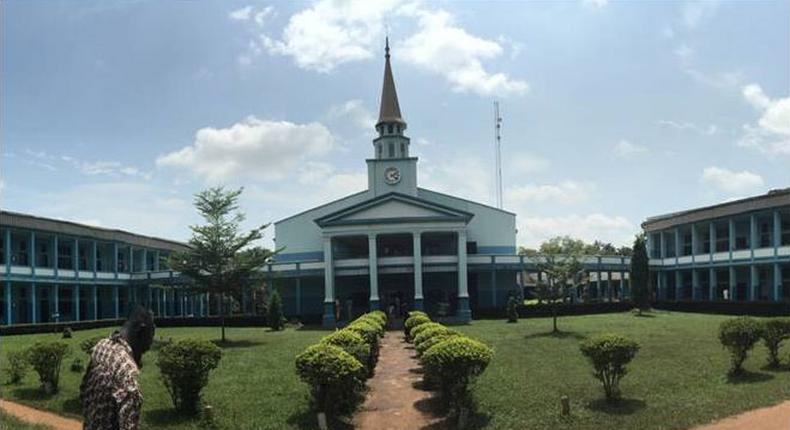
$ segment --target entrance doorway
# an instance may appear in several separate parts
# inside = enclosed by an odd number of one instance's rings
[[[394,320],[401,320],[407,315],[408,311],[413,310],[414,286],[413,274],[408,273],[406,274],[392,274],[380,275],[379,280],[379,293],[381,308],[387,314],[389,319]]]

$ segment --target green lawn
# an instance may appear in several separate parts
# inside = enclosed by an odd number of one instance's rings
[[[287,429],[310,428],[315,416],[309,414],[307,386],[300,381],[295,373],[293,362],[295,355],[327,333],[323,331],[288,329],[282,332],[272,332],[263,328],[227,328],[230,346],[226,347],[219,368],[213,372],[205,394],[205,402],[213,406],[219,427],[223,429]],[[59,393],[50,397],[42,397],[38,390],[37,375],[31,371],[20,386],[6,385],[7,377],[0,368],[0,396],[36,407],[79,418],[80,408],[78,397],[82,373],[69,372],[68,365],[76,355],[87,365],[88,356],[79,349],[79,342],[84,338],[111,333],[111,328],[75,332],[69,343],[73,346],[71,356],[64,360]],[[185,429],[200,428],[197,421],[177,416],[171,412],[172,403],[161,381],[156,361],[156,350],[145,354],[141,377],[144,405],[142,428]],[[163,328],[157,329],[157,337],[173,338],[196,337],[214,340],[219,337],[219,328]],[[2,338],[2,352],[28,346],[37,340],[60,339],[60,335],[45,334],[41,335],[11,336]]]
[[[637,317],[628,313],[559,318],[559,327],[564,333],[558,337],[548,335],[551,329],[551,319],[522,319],[516,324],[493,321],[482,321],[459,329],[465,333],[485,341],[495,348],[496,356],[474,389],[480,415],[477,420],[482,428],[491,429],[683,429],[757,407],[771,405],[790,398],[790,373],[786,368],[778,372],[764,368],[767,353],[760,343],[745,362],[747,374],[737,379],[727,378],[728,356],[717,340],[718,323],[729,317],[656,311],[648,317]],[[603,391],[598,381],[591,376],[592,368],[580,353],[578,346],[581,340],[601,332],[616,332],[638,341],[642,347],[629,367],[629,374],[620,382],[624,400],[614,408],[603,401]],[[571,417],[560,418],[560,398],[563,394],[571,398]],[[786,363],[790,354],[786,344],[781,355]]]
[[[0,430],[45,430],[48,428],[43,426],[37,425],[33,425],[24,423],[9,415],[1,411],[0,412]]]
[[[475,386],[479,426],[486,429],[682,429],[756,407],[770,405],[789,398],[790,372],[764,369],[766,353],[760,344],[744,365],[749,372],[741,379],[730,380],[726,375],[728,357],[715,336],[718,324],[727,317],[663,312],[657,312],[648,317],[634,317],[630,313],[560,318],[560,327],[565,333],[559,337],[546,335],[551,327],[551,319],[522,319],[515,325],[501,321],[480,321],[458,329],[492,345],[496,351],[495,359]],[[228,328],[228,334],[233,344],[225,349],[220,367],[214,372],[205,393],[205,401],[214,407],[219,427],[223,429],[313,429],[315,420],[308,410],[308,389],[295,375],[293,364],[295,355],[327,333],[319,330],[292,330],[273,332],[260,328]],[[642,347],[621,385],[624,399],[617,408],[602,402],[602,388],[591,375],[591,368],[578,351],[578,344],[583,338],[605,331],[621,333],[638,341]],[[38,393],[36,375],[30,372],[21,386],[5,385],[6,377],[0,369],[0,396],[66,415],[79,416],[78,389],[82,374],[70,372],[67,367],[73,357],[88,358],[77,346],[81,339],[109,332],[109,328],[74,333],[72,356],[64,361],[60,393],[46,399]],[[197,421],[172,414],[170,400],[161,382],[156,364],[156,351],[146,354],[141,380],[144,397],[143,428],[200,429]],[[157,330],[157,337],[183,338],[189,336],[215,340],[219,334],[219,328],[167,328]],[[3,337],[2,352],[24,347],[39,339],[60,339],[56,334]],[[559,416],[559,397],[564,394],[572,399],[572,415],[566,419]],[[790,353],[786,345],[782,351],[786,361]]]

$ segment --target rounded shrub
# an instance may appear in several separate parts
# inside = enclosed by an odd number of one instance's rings
[[[37,342],[27,350],[27,358],[31,366],[39,376],[42,390],[46,393],[53,393],[58,391],[59,385],[59,377],[63,358],[69,353],[69,344],[59,341],[52,342]]]
[[[439,323],[435,322],[430,322],[428,323],[422,324],[417,326],[412,329],[410,334],[411,334],[412,339],[416,339],[417,336],[425,330],[432,327],[443,327],[443,325]]]
[[[62,338],[65,339],[71,339],[73,335],[73,332],[71,328],[71,327],[68,327],[68,326],[64,328],[62,332]]]
[[[423,354],[422,359],[426,369],[426,375],[430,375],[438,384],[442,394],[448,402],[453,412],[459,414],[470,406],[469,385],[473,379],[484,371],[492,359],[494,354],[492,349],[479,341],[463,336],[454,336],[446,339],[434,345]]]
[[[355,358],[366,367],[368,375],[372,375],[375,364],[372,359],[370,346],[360,334],[352,330],[345,329],[336,331],[331,334],[324,337],[321,342],[337,346],[341,348],[346,352]]]
[[[739,317],[723,321],[719,327],[719,339],[725,349],[729,350],[731,357],[731,361],[730,374],[736,374],[742,372],[742,365],[747,357],[748,353],[759,340],[762,334],[762,326],[754,319],[750,317]]]
[[[426,312],[417,310],[413,310],[415,311],[409,311],[408,313],[408,317],[417,316],[423,316],[427,318],[429,318],[428,314]]]
[[[357,322],[366,322],[380,329],[383,334],[385,327],[386,323],[380,319],[380,317],[369,314],[365,314],[352,322],[352,323]]]
[[[446,334],[451,333],[454,331],[442,325],[435,326],[431,326],[424,329],[422,328],[430,324],[424,324],[413,329],[416,333],[417,329],[422,329],[417,334],[413,336],[413,343],[416,349],[425,341],[439,334]]]
[[[415,348],[419,356],[421,356],[429,349],[433,346],[451,337],[463,336],[453,330],[449,330],[443,333],[438,333],[416,345]]]
[[[267,323],[272,330],[279,331],[283,329],[285,325],[286,319],[283,312],[282,299],[278,291],[275,289],[271,294],[269,303],[267,309],[267,318],[266,316]]]
[[[407,341],[411,341],[411,330],[416,327],[423,324],[432,322],[427,316],[420,315],[416,315],[408,318],[404,323],[404,330],[406,335]]]
[[[780,363],[779,353],[782,342],[790,337],[790,319],[784,318],[771,318],[763,322],[762,331],[762,336],[763,342],[769,352],[768,363],[770,367],[778,367]]]
[[[385,312],[381,310],[376,310],[369,313],[377,317],[384,323],[382,324],[386,324],[388,320],[387,316]]]
[[[70,370],[73,372],[81,372],[84,370],[84,366],[82,361],[79,357],[75,357],[72,361],[70,365]]]
[[[620,394],[619,387],[619,381],[627,372],[626,365],[634,358],[640,347],[636,342],[615,334],[603,334],[582,342],[580,349],[583,355],[587,357],[594,367],[594,375],[603,385],[606,397],[609,400],[618,398]]]
[[[386,327],[387,319],[386,315],[381,311],[373,311],[358,318],[370,321],[374,321],[382,327]]]
[[[308,348],[296,357],[296,371],[300,378],[310,386],[311,393],[315,408],[319,411],[331,416],[345,415],[351,413],[362,398],[364,386],[365,369],[359,361],[340,347],[324,342],[308,347]]]
[[[346,329],[357,333],[364,338],[367,343],[373,348],[378,344],[378,342],[384,333],[383,329],[371,322],[362,320],[363,321],[356,321],[348,325]]]
[[[211,342],[197,339],[184,339],[167,344],[160,349],[157,363],[165,386],[176,410],[193,414],[199,412],[200,397],[202,389],[208,384],[209,375],[211,371],[218,367],[222,354],[221,349]]]
[[[511,296],[507,302],[507,323],[514,323],[518,322],[519,315],[518,312],[519,300],[516,296]]]
[[[14,351],[9,351],[6,355],[6,370],[8,377],[8,382],[11,384],[17,384],[21,382],[29,369],[30,365],[28,359],[27,350],[16,350]]]

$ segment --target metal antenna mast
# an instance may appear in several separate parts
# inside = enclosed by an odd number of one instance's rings
[[[501,134],[502,118],[500,115],[499,101],[494,101],[495,127],[495,144],[496,164],[495,168],[496,182],[496,205],[499,209],[503,208],[502,159],[501,156]]]

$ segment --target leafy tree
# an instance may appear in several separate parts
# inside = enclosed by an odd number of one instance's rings
[[[271,329],[278,331],[283,329],[285,321],[285,319],[282,308],[282,302],[281,297],[278,291],[274,290],[271,295],[269,305],[268,307],[267,322]]]
[[[219,294],[221,297],[219,309],[222,341],[226,340],[225,331],[226,297],[232,297],[239,301],[244,290],[252,285],[254,272],[273,257],[273,251],[257,246],[252,246],[254,242],[262,238],[262,232],[270,224],[265,224],[244,233],[240,229],[240,225],[246,218],[244,214],[238,210],[238,199],[243,189],[227,190],[223,187],[213,187],[196,194],[194,204],[197,210],[205,220],[205,224],[189,226],[192,232],[188,250],[172,254],[169,259],[169,266],[194,282],[189,288],[195,293]]]
[[[638,309],[640,316],[643,310],[647,310],[650,306],[649,277],[649,261],[646,248],[646,239],[644,234],[636,235],[633,248],[633,255],[631,259],[630,277],[631,283],[631,296]]]
[[[567,248],[565,253],[561,248],[542,247],[542,252],[534,259],[539,271],[545,274],[543,281],[539,281],[536,290],[539,299],[549,304],[553,319],[553,332],[557,334],[557,307],[566,301],[570,293],[575,291],[581,286],[588,282],[588,275],[583,265],[581,248],[575,247]]]

